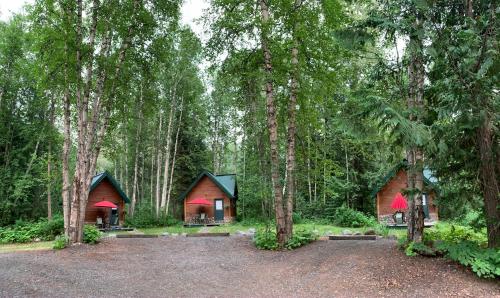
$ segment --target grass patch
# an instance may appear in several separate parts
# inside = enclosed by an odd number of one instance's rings
[[[6,244],[0,245],[0,253],[6,253],[19,251],[23,251],[44,250],[51,250],[53,246],[53,241],[42,241],[40,242],[23,243],[19,244]]]
[[[170,234],[174,233],[179,234],[185,233],[187,234],[191,234],[196,233],[201,229],[198,227],[194,227],[175,226],[171,226],[167,227],[163,227],[145,228],[140,228],[136,230],[147,235],[160,235],[163,233],[167,232]]]
[[[301,223],[299,224],[294,224],[293,226],[294,230],[304,230],[317,231],[317,234],[321,236],[326,234],[331,233],[335,235],[341,235],[343,230],[348,230],[354,233],[357,232],[363,233],[369,230],[375,230],[375,227],[359,227],[357,228],[341,227],[333,225],[310,223]],[[243,224],[239,223],[233,223],[227,224],[210,228],[210,232],[218,233],[222,233],[227,232],[234,235],[237,231],[241,231],[246,232],[250,228],[254,228],[257,230],[265,227],[264,223]],[[398,238],[404,237],[406,234],[406,229],[388,229],[388,235],[396,236]],[[274,225],[269,228],[274,229]]]
[[[211,227],[209,232],[220,233],[227,233],[234,234],[238,231],[246,232],[251,228],[256,228],[254,229],[262,228],[266,225],[262,224],[246,224],[234,223],[232,224],[224,224],[220,226]]]

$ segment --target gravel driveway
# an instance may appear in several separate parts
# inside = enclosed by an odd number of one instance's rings
[[[472,297],[500,297],[500,286],[498,281],[486,281],[478,279],[470,272],[447,260],[418,257],[409,258],[396,249],[396,242],[388,240],[366,241],[319,241],[294,251],[278,252],[260,251],[255,249],[248,238],[233,236],[214,238],[188,238],[184,237],[149,239],[109,239],[96,246],[79,246],[57,251],[20,252],[0,255],[0,297],[28,296],[45,297],[276,297],[440,297],[449,296]]]

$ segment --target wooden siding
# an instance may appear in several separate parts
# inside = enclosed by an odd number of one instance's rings
[[[377,194],[377,200],[376,204],[377,210],[377,216],[379,221],[392,222],[392,216],[396,210],[392,209],[390,206],[395,196],[398,192],[404,193],[407,187],[407,174],[405,170],[400,170],[395,177],[390,180]],[[431,221],[435,221],[438,220],[438,212],[437,208],[433,203],[435,195],[434,191],[427,192],[429,211],[429,216]]]
[[[107,218],[109,218],[111,209],[107,208],[100,208],[94,207],[94,204],[104,200],[109,201],[113,203],[118,206],[119,218],[119,223],[120,225],[124,223],[125,209],[125,203],[122,199],[117,191],[111,183],[106,179],[105,179],[99,183],[99,184],[94,190],[90,192],[85,215],[85,223],[94,224],[96,223],[97,217],[104,217],[105,214]]]
[[[184,201],[184,220],[189,221],[193,217],[201,213],[205,213],[207,218],[215,218],[215,207],[214,199],[224,199],[224,221],[232,221],[236,215],[234,200],[229,199],[227,196],[212,180],[205,176],[195,186],[187,195]],[[208,206],[188,204],[191,201],[198,198],[203,198],[213,203],[213,206]]]

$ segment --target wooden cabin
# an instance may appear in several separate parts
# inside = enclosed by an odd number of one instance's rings
[[[186,224],[200,224],[223,223],[230,222],[234,220],[236,216],[236,202],[238,195],[238,191],[235,174],[215,175],[207,171],[203,171],[190,186],[178,199],[183,200],[184,210],[183,217]]]
[[[404,193],[408,186],[407,181],[407,162],[402,162],[392,169],[373,191],[372,195],[376,200],[376,206],[377,218],[380,223],[385,223],[388,225],[395,225],[396,223],[393,216],[397,210],[391,209],[391,204],[398,193]],[[435,184],[436,180],[428,169],[424,169],[424,188],[423,199],[425,219],[424,220],[425,224],[430,225],[438,220],[438,207],[433,203],[436,197]]]
[[[126,195],[121,188],[118,182],[113,178],[111,174],[107,172],[103,172],[94,176],[91,183],[89,196],[86,208],[85,217],[85,223],[90,224],[96,224],[98,218],[102,218],[103,222],[107,222],[111,226],[118,226],[123,224],[125,220],[125,204],[130,202],[129,198]],[[107,201],[111,202],[117,206],[117,208],[106,208],[96,207],[93,205],[102,201]]]

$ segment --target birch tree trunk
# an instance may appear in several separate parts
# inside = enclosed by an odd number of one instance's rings
[[[124,133],[125,148],[124,161],[125,159],[124,166],[124,176],[125,182],[124,180],[125,186],[125,194],[126,192],[127,196],[130,196],[129,189],[129,176],[128,165],[129,165],[128,161],[129,149],[128,151],[129,144],[128,139],[128,135],[125,131]]]
[[[157,162],[156,183],[156,197],[155,195],[156,203],[156,215],[157,219],[159,217],[160,207],[160,199],[161,201],[160,192],[161,188],[160,184],[161,178],[162,162],[161,164],[162,157],[161,142],[162,120],[162,115],[163,115],[160,111],[159,124],[157,140]]]
[[[52,163],[52,137],[50,137],[49,140],[48,144],[47,165],[47,180],[48,178],[47,185],[47,217],[50,221],[52,218]],[[54,127],[55,100],[52,97],[51,102],[51,104],[49,114],[49,120],[51,127]]]
[[[152,147],[151,149],[151,159],[150,178],[150,205],[152,209],[154,208],[154,204],[153,200],[154,196],[154,189],[153,191],[154,185],[154,174],[155,158],[155,154],[153,154],[154,151]]]
[[[286,182],[288,190],[287,194],[285,223],[286,229],[285,242],[289,240],[292,236],[293,230],[293,205],[295,194],[295,181],[294,177],[295,165],[295,145],[296,123],[296,111],[298,87],[298,78],[299,74],[298,69],[298,41],[296,36],[297,24],[298,20],[295,19],[294,22],[292,36],[293,34],[293,47],[291,50],[291,65],[290,82],[291,80],[290,89],[290,98],[288,106],[288,123],[287,156],[286,171],[287,175]],[[303,0],[295,0],[294,14],[296,15]]]
[[[142,85],[140,93],[141,92],[139,105],[138,112],[138,117],[139,121],[137,131],[136,129],[135,143],[135,147],[134,170],[134,175],[132,195],[132,199],[130,207],[130,213],[133,217],[134,214],[137,197],[138,176],[139,158],[139,147],[141,135],[142,123],[142,100],[143,102],[142,93]]]
[[[84,219],[91,179],[96,168],[97,160],[108,125],[111,111],[110,104],[114,98],[116,89],[116,80],[111,80],[111,84],[106,95],[107,101],[103,103],[106,80],[108,76],[107,69],[103,64],[99,66],[100,71],[94,81],[92,73],[95,59],[94,45],[99,7],[99,0],[94,0],[91,16],[91,24],[89,29],[88,44],[82,45],[83,35],[82,20],[83,7],[82,0],[77,0],[76,5],[77,14],[76,23],[76,41],[75,45],[76,57],[76,82],[75,86],[77,119],[77,135],[78,139],[75,174],[73,179],[69,223],[67,233],[71,243],[82,243]],[[118,58],[114,70],[114,78],[118,78],[125,59],[125,55],[130,43],[134,26],[129,26],[127,34],[119,48]],[[110,58],[111,30],[102,41],[101,50],[99,54],[103,58]],[[84,52],[89,56],[87,68],[83,73],[82,68],[82,60],[83,48],[88,49]],[[139,1],[135,0],[133,15],[138,7]],[[89,104],[90,94],[93,98],[91,108]],[[83,82],[82,74],[86,74],[86,78]],[[89,119],[89,110],[92,114]],[[68,10],[68,16],[72,10]]]
[[[168,122],[166,139],[165,156],[163,180],[163,185],[161,199],[160,209],[164,209],[166,206],[166,200],[168,189],[169,172],[171,147],[171,135],[174,115],[176,110],[175,92],[171,103],[169,119]],[[165,214],[168,214],[168,209],[164,210]]]
[[[172,163],[172,168],[170,172],[169,184],[167,198],[166,206],[166,210],[168,210],[169,206],[172,188],[173,178],[174,173],[175,169],[175,165],[177,153],[178,144],[180,129],[181,128],[183,111],[183,107],[184,97],[183,99],[182,97],[181,102],[179,109],[180,109],[180,113],[177,126],[177,130],[175,139],[173,156]]]
[[[268,43],[268,26],[270,26],[270,15],[266,0],[259,0],[259,4],[261,12],[261,16],[262,24],[260,41],[264,57],[264,70],[266,77],[265,84],[267,119],[267,123],[270,141],[271,169],[271,175],[274,194],[276,223],[276,231],[278,244],[280,248],[284,247],[287,233],[286,228],[285,217],[283,207],[283,194],[282,196],[279,174],[278,136],[277,117],[277,112],[274,100],[273,88],[272,67],[271,52]]]
[[[311,172],[311,149],[310,151],[311,143],[310,129],[308,126],[307,147],[307,175],[308,187],[309,203],[312,203],[312,191]]]
[[[71,114],[69,94],[69,85],[67,82],[67,62],[65,62],[64,72],[65,82],[66,87],[64,92],[63,101],[64,118],[63,122],[64,129],[63,127],[64,138],[62,154],[62,181],[63,179],[62,191],[63,211],[65,236],[69,238],[69,226],[71,209],[70,198],[70,193],[71,187],[70,183],[69,162],[69,158],[71,147]],[[65,48],[67,52],[67,42],[65,42]]]

